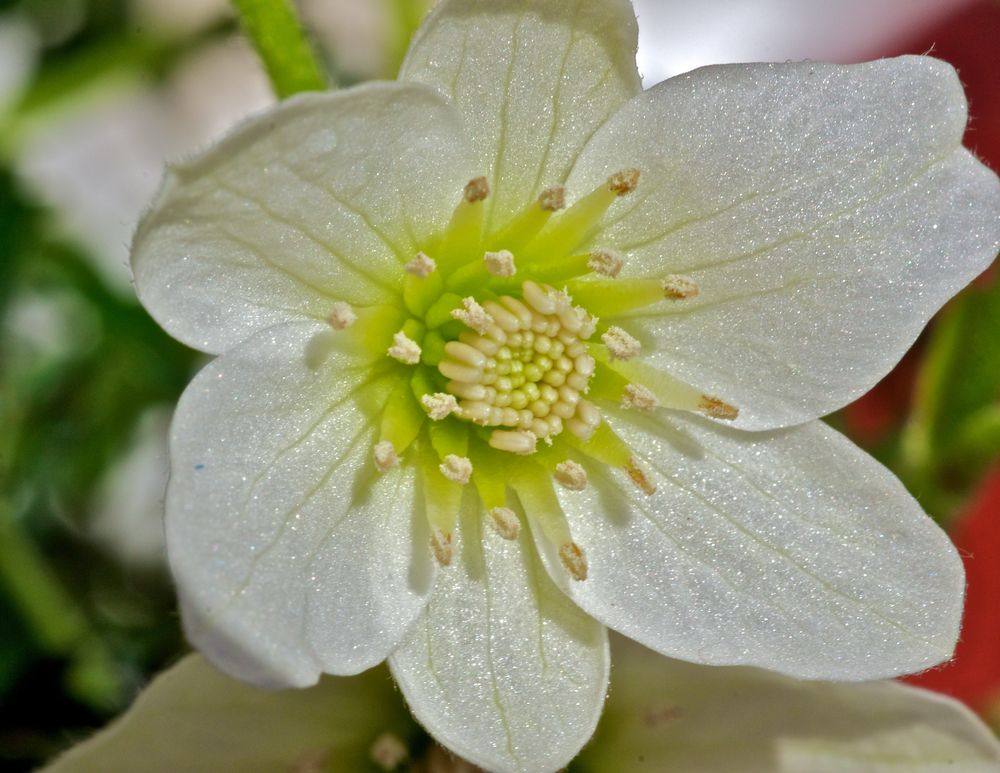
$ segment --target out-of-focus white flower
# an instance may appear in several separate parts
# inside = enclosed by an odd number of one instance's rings
[[[957,701],[887,681],[857,685],[799,681],[751,668],[711,668],[666,659],[623,640],[614,640],[615,671],[606,710],[596,734],[570,768],[579,773],[674,773],[684,770],[705,773],[832,773],[840,771],[935,773],[944,769],[958,773],[988,773],[1000,766],[1000,745],[983,723]],[[198,656],[191,656],[154,680],[121,719],[56,760],[43,773],[161,773],[215,771],[318,773],[350,773],[376,769],[434,773],[473,772],[470,765],[418,740],[419,734],[384,668],[348,678],[324,677],[314,688],[266,693],[223,675]]]
[[[440,742],[479,765],[501,770],[556,770],[579,750],[599,717],[608,670],[605,624],[671,656],[704,663],[761,666],[799,677],[862,680],[917,670],[949,657],[957,634],[963,584],[961,563],[949,542],[890,473],[816,419],[866,390],[892,366],[935,310],[993,259],[1000,241],[1000,183],[960,145],[967,114],[955,71],[934,59],[911,57],[846,67],[805,63],[708,67],[640,92],[632,8],[625,0],[445,0],[416,35],[397,82],[300,97],[254,119],[206,154],[174,167],[136,237],[133,258],[138,295],[155,318],[178,339],[220,357],[198,374],[177,406],[167,507],[168,547],[189,638],[228,673],[273,686],[313,684],[323,672],[353,674],[386,659],[416,716]]]
[[[39,41],[31,25],[25,20],[14,14],[0,15],[0,119],[14,101],[19,97],[22,89],[27,82],[36,63]]]
[[[163,523],[163,507],[169,468],[168,435],[171,408],[156,406],[147,410],[140,418],[128,448],[106,471],[90,508],[90,534],[100,544],[120,558],[124,564],[143,569],[154,569],[164,566],[166,557]]]
[[[756,0],[699,0],[632,0],[641,22],[637,65],[647,86],[700,66],[733,62],[814,60],[847,63],[861,61],[879,55],[891,45],[918,34],[937,20],[969,4],[969,0]]]

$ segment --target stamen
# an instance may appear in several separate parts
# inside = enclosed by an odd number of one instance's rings
[[[520,533],[520,521],[514,511],[505,507],[494,507],[489,512],[490,520],[490,524],[495,532],[504,539],[511,540],[517,539]]]
[[[473,297],[467,297],[462,300],[464,309],[455,309],[451,312],[451,316],[482,335],[494,324],[494,320]]]
[[[438,392],[433,394],[425,394],[421,396],[421,403],[432,420],[437,421],[443,420],[453,413],[459,413],[460,409],[456,397],[452,394]]]
[[[627,409],[635,409],[648,412],[652,411],[659,407],[659,402],[654,394],[647,388],[639,384],[629,384],[625,386],[621,401],[622,406]]]
[[[514,431],[494,430],[489,439],[489,445],[493,448],[521,455],[529,455],[536,452],[537,437],[532,431]]]
[[[718,398],[706,395],[703,395],[698,406],[699,410],[709,416],[714,418],[726,420],[734,420],[738,417],[739,411],[736,407],[724,402]]]
[[[637,356],[641,350],[640,342],[620,327],[612,326],[600,337],[607,347],[612,360],[629,360]]]
[[[576,491],[580,491],[586,488],[588,481],[586,472],[580,464],[572,460],[567,460],[556,465],[554,475],[555,480],[568,490]]]
[[[347,328],[354,324],[357,320],[357,316],[350,305],[345,302],[339,301],[334,303],[331,311],[327,318],[328,323],[336,330],[342,330]]]
[[[632,481],[645,495],[650,496],[656,492],[656,486],[649,479],[636,458],[632,457],[626,466],[625,470]]]
[[[549,212],[555,212],[565,208],[565,188],[562,186],[554,186],[543,191],[540,195],[538,201],[542,210]]]
[[[487,198],[490,192],[490,187],[486,177],[483,176],[472,179],[465,187],[463,193],[464,200],[469,203],[481,202]]]
[[[452,533],[444,533],[438,529],[435,529],[431,537],[430,543],[433,554],[438,563],[442,566],[448,566],[451,562],[454,550],[452,537]]]
[[[387,354],[391,357],[405,364],[414,365],[419,362],[421,354],[421,349],[419,345],[405,334],[402,330],[394,334],[393,341],[393,345],[388,349]]]
[[[414,258],[406,264],[404,268],[406,272],[419,278],[425,278],[435,271],[437,263],[423,252],[418,252]]]
[[[390,469],[398,465],[400,461],[392,444],[390,441],[381,441],[374,446],[373,452],[375,465],[379,472],[386,472]]]
[[[573,542],[562,545],[559,549],[559,557],[564,566],[575,581],[583,581],[587,579],[588,573],[588,563],[581,548]]]
[[[608,189],[612,192],[619,196],[623,196],[634,191],[638,184],[640,174],[640,170],[635,168],[631,168],[617,172],[608,179]]]
[[[370,758],[377,766],[386,771],[394,771],[407,759],[409,752],[404,742],[393,733],[385,732],[378,736],[372,745],[369,754]]]
[[[454,482],[464,485],[470,481],[472,475],[473,469],[471,462],[468,458],[453,454],[449,454],[444,457],[443,463],[439,465],[439,470],[445,477]]]
[[[514,275],[516,270],[515,267],[513,254],[507,250],[501,250],[497,252],[486,252],[484,256],[484,261],[488,272],[494,276],[503,277],[509,277]]]
[[[596,250],[591,253],[587,264],[590,269],[596,273],[611,278],[617,277],[624,265],[624,258],[620,253],[610,250]]]
[[[681,300],[696,297],[700,291],[698,286],[691,278],[681,275],[668,275],[661,281],[664,297],[669,300]]]

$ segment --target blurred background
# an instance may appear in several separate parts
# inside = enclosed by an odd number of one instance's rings
[[[137,305],[129,283],[128,245],[137,220],[157,187],[164,163],[202,148],[241,118],[275,101],[268,82],[224,0],[0,0],[0,770],[27,770],[120,713],[151,675],[185,651],[165,564],[161,518],[167,467],[166,440],[172,405],[204,358],[169,339]],[[966,561],[969,584],[964,632],[955,662],[909,681],[960,697],[1000,730],[1000,458],[1000,289],[994,268],[946,307],[896,369],[876,389],[829,420],[896,472],[929,512],[952,534]],[[846,63],[902,53],[929,53],[955,64],[967,88],[972,116],[965,142],[989,165],[1000,170],[1000,1],[991,0],[635,0],[641,30],[638,60],[646,85],[695,67],[716,62],[815,59]],[[335,87],[394,75],[411,34],[433,0],[300,0],[298,8]]]

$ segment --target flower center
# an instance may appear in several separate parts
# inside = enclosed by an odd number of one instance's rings
[[[534,438],[550,439],[567,429],[583,440],[589,439],[600,420],[596,407],[583,398],[597,365],[584,343],[594,332],[594,320],[580,307],[573,307],[568,295],[526,280],[522,286],[521,300],[507,294],[481,305],[471,300],[462,316],[478,329],[462,331],[457,339],[444,345],[445,357],[438,363],[438,371],[448,380],[445,390],[457,399],[457,417],[482,426],[510,428],[494,432],[489,439],[492,447],[521,454],[534,450]]]

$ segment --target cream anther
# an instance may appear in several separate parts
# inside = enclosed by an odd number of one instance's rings
[[[640,342],[620,327],[612,326],[600,337],[605,344],[612,359],[629,360],[637,356],[641,350]]]
[[[566,489],[574,491],[580,491],[586,488],[588,480],[585,470],[580,464],[572,460],[567,460],[556,465],[554,473],[555,480]]]
[[[659,401],[649,389],[639,384],[627,384],[620,402],[625,409],[635,409],[648,412],[656,409],[659,405]]]
[[[424,394],[421,398],[421,403],[431,419],[437,421],[443,420],[453,413],[459,413],[460,409],[454,394],[440,393]]]
[[[439,465],[440,472],[447,478],[452,481],[463,485],[468,483],[471,478],[473,470],[471,461],[466,457],[461,457],[454,454],[449,454],[444,457],[443,463]]]
[[[693,280],[688,277],[680,275],[668,275],[661,281],[661,285],[665,298],[669,300],[681,300],[696,297],[699,293],[699,287]]]
[[[656,486],[650,481],[645,472],[640,466],[638,460],[633,457],[626,466],[625,469],[629,477],[632,481],[642,492],[648,496],[654,494],[656,490]]]
[[[345,302],[339,301],[334,303],[331,311],[327,318],[327,322],[336,330],[342,330],[348,328],[356,322],[357,316],[350,305]]]
[[[407,758],[409,753],[404,742],[393,733],[385,732],[378,736],[370,748],[369,757],[381,770],[390,771],[396,770]],[[316,771],[329,769],[325,765],[321,768]]]
[[[376,444],[373,450],[374,462],[376,467],[379,472],[385,472],[399,464],[399,459],[393,446],[390,441],[385,440]]]
[[[568,543],[561,546],[558,551],[560,559],[566,569],[574,580],[579,581],[583,581],[587,579],[588,573],[588,564],[582,549],[574,543]]]
[[[494,507],[489,512],[491,526],[496,533],[503,538],[509,540],[513,540],[517,539],[520,533],[520,522],[514,511],[505,507]]]
[[[524,300],[540,314],[547,315],[555,313],[558,305],[555,293],[550,289],[544,289],[534,282],[530,281],[525,281],[522,287]]]
[[[421,354],[421,350],[420,346],[406,335],[402,330],[394,334],[393,341],[393,345],[388,349],[387,354],[391,357],[405,364],[414,365],[419,362]]]
[[[465,187],[463,193],[464,199],[469,203],[474,203],[482,201],[486,199],[490,193],[490,189],[488,181],[486,177],[477,177],[470,181]]]
[[[477,301],[472,297],[467,297],[462,300],[463,305],[463,309],[453,309],[450,315],[481,335],[487,332],[494,323],[493,319]]]
[[[565,200],[565,188],[562,186],[554,186],[543,191],[540,195],[538,201],[542,210],[550,212],[554,212],[564,209],[566,205]]]
[[[529,455],[536,452],[537,437],[532,431],[514,431],[494,430],[489,439],[489,445],[493,448],[521,455]]]
[[[418,252],[416,256],[404,266],[404,270],[410,274],[421,278],[425,278],[431,274],[436,268],[436,262],[431,258],[422,252]]]
[[[497,252],[486,252],[484,256],[484,261],[488,272],[494,276],[503,277],[509,277],[514,275],[516,271],[513,254],[507,250],[501,250]]]
[[[434,529],[430,542],[431,547],[434,557],[441,566],[448,566],[451,562],[454,551],[452,537],[452,533],[445,533],[438,529]]]
[[[640,169],[631,168],[614,173],[608,180],[608,189],[612,192],[619,196],[623,196],[633,191],[637,187],[640,175]]]
[[[718,398],[706,395],[703,395],[698,406],[699,410],[710,417],[726,420],[734,420],[738,417],[739,411],[736,407],[724,402]]]
[[[613,278],[617,277],[624,265],[624,258],[620,253],[610,250],[596,250],[591,253],[587,264],[590,269],[596,273],[606,277]]]

